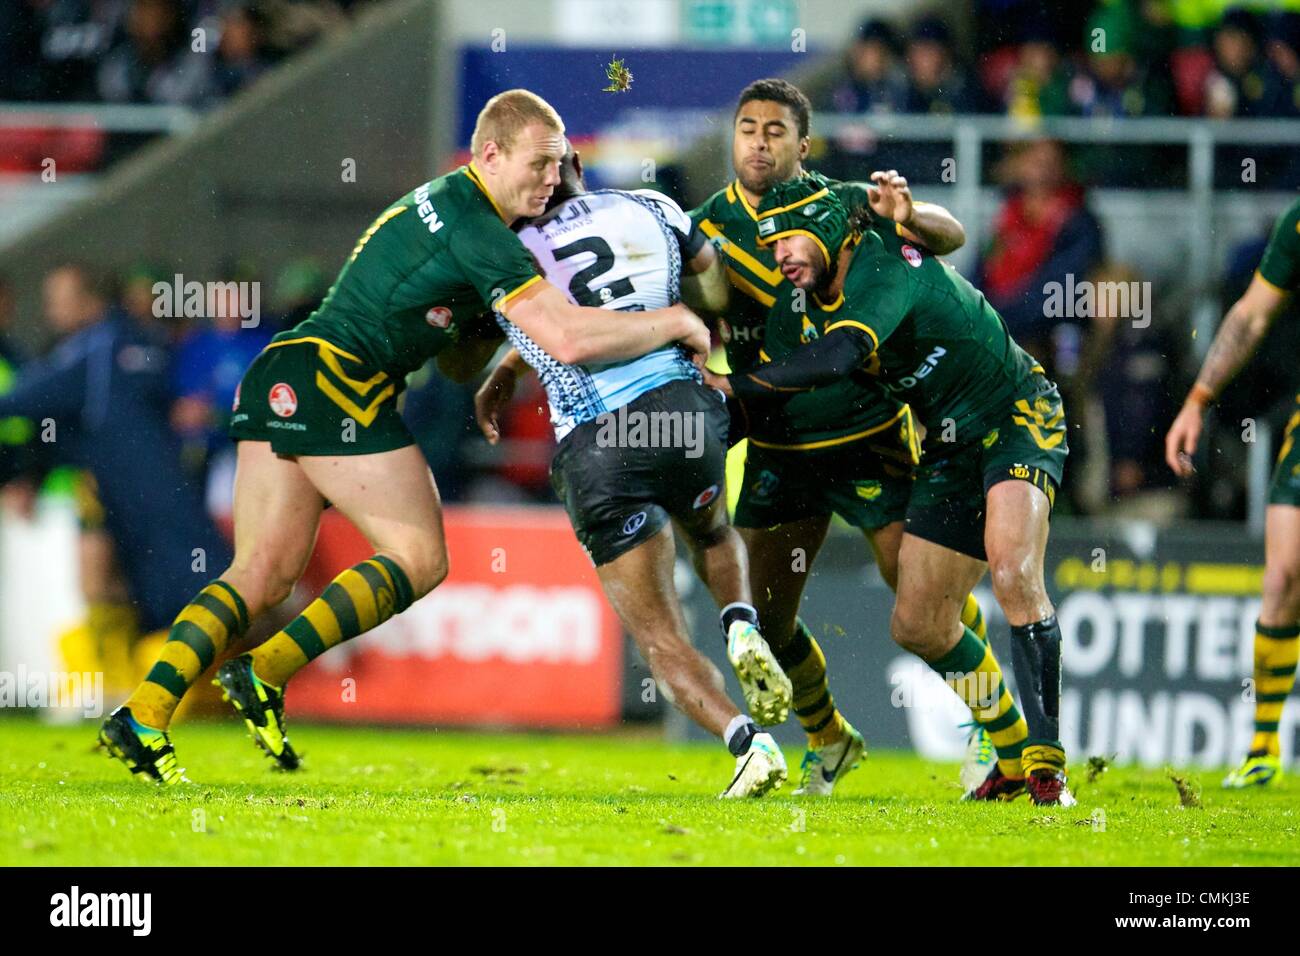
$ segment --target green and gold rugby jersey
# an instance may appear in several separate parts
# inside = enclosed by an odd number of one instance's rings
[[[1280,292],[1287,293],[1300,289],[1300,199],[1297,199],[1282,215],[1275,224],[1257,272],[1260,278]]]
[[[395,378],[405,376],[459,338],[463,326],[489,307],[501,307],[519,292],[541,279],[530,254],[516,236],[471,163],[430,181],[394,202],[363,233],[318,310],[294,328],[275,336],[272,347],[294,341],[322,341]]]
[[[867,230],[852,257],[844,285],[840,317],[822,331],[851,326],[866,332],[876,347],[865,367],[895,399],[906,402],[932,437],[926,440],[927,451],[934,447],[934,440],[950,433],[956,446],[966,445],[997,424],[1017,402],[1040,392],[1048,385],[1037,362],[1014,342],[1001,317],[980,291],[949,265],[897,235],[894,230]]]
[[[779,291],[792,288],[777,269],[773,250],[758,244],[756,211],[746,199],[736,180],[688,213],[724,256],[727,274],[733,289],[740,295],[733,295],[727,317],[721,321],[719,329],[730,369],[734,372],[747,370],[762,361],[759,352],[763,344],[768,311],[774,304]],[[861,183],[837,182],[831,187],[850,210],[867,201],[867,186]]]
[[[919,456],[919,448],[908,448],[915,440],[903,404],[886,393],[875,378],[862,370],[825,387],[791,397],[784,405],[780,414],[755,425],[750,441],[760,447],[784,450],[815,451],[877,436],[892,455],[909,466],[915,460],[910,451]],[[799,347],[816,339],[839,323],[845,300],[843,294],[834,303],[824,303],[813,293],[800,290],[787,281],[777,292],[767,319],[759,362],[778,361]],[[903,425],[905,444],[897,448],[894,425]]]

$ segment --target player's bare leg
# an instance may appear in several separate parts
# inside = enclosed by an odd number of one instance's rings
[[[692,647],[673,579],[676,552],[671,525],[667,525],[654,536],[610,562],[598,566],[597,572],[608,601],[632,636],[662,691],[677,708],[706,730],[722,739],[737,758],[737,774],[723,796],[759,796],[785,781],[785,762],[774,742],[726,696],[722,675],[706,657]]]
[[[1270,504],[1266,510],[1265,539],[1265,568],[1261,605],[1254,643],[1255,726],[1249,750],[1242,763],[1223,780],[1223,787],[1235,789],[1267,785],[1282,777],[1279,726],[1285,701],[1294,685],[1300,645],[1300,508],[1284,504]]]
[[[217,682],[244,719],[254,740],[285,769],[295,769],[299,761],[285,734],[283,723],[284,688],[292,676],[305,665],[338,644],[373,629],[437,586],[447,575],[447,558],[437,489],[422,453],[414,445],[390,451],[356,456],[299,456],[298,466],[314,488],[356,526],[375,550],[373,556],[340,574],[304,612],[252,652],[227,662],[218,671]]]
[[[182,696],[223,650],[246,632],[252,619],[286,598],[306,566],[312,552],[323,500],[294,460],[277,457],[266,442],[243,441],[239,444],[234,503],[235,554],[231,567],[199,593],[178,616],[154,666],[123,707],[111,714],[101,730],[100,740],[135,773],[167,785],[185,780],[166,731]]]
[[[982,561],[906,532],[900,542],[898,589],[891,621],[891,636],[902,647],[922,658],[968,705],[976,722],[989,734],[999,756],[987,779],[977,788],[967,793],[968,798],[984,800],[1010,800],[1023,791],[1022,753],[1028,729],[1002,679],[1002,671],[990,647],[963,622],[962,611],[970,592],[987,568]]]
[[[990,737],[978,720],[973,719],[960,727],[967,732],[966,752],[958,778],[966,792],[976,789],[987,777],[996,759],[996,750]],[[871,547],[882,579],[897,593],[898,563],[905,522],[897,521],[873,530],[863,530]],[[961,610],[961,623],[970,629],[981,640],[987,642],[987,629],[981,607],[972,592],[965,597]]]
[[[696,572],[709,589],[721,611],[720,623],[726,642],[728,656],[742,689],[749,712],[760,725],[773,725],[785,722],[792,700],[792,687],[761,631],[761,619],[752,602],[747,553],[739,533],[729,524],[724,496],[718,495],[711,504],[692,513],[674,518],[674,524],[682,533],[691,553]]]
[[[994,594],[1011,627],[1013,663],[1029,732],[1022,758],[1027,790],[1035,803],[1068,805],[1074,802],[1066,785],[1066,756],[1060,741],[1059,712],[1061,678],[1061,634],[1053,606],[1047,594],[1043,573],[1051,504],[1045,492],[1027,481],[1005,480],[991,486],[986,493],[985,545]]]
[[[836,708],[828,687],[825,656],[807,627],[797,614],[808,574],[826,536],[830,516],[813,516],[766,529],[746,529],[742,531],[751,559],[750,577],[761,622],[772,635],[770,639],[776,658],[791,680],[795,713],[809,740],[801,764],[801,781],[795,795],[829,796],[840,779],[859,764],[866,753],[864,740]]]

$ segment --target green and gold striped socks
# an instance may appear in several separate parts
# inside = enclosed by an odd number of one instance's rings
[[[241,596],[226,582],[217,580],[206,586],[180,613],[174,621],[160,655],[143,682],[126,702],[136,720],[147,727],[166,729],[182,697],[232,641],[243,636],[249,625],[247,609]]]
[[[295,619],[252,652],[254,672],[259,679],[276,688],[282,688],[294,673],[332,647],[372,629],[408,607],[412,602],[412,589],[404,572],[394,561],[383,555],[377,555],[339,574],[317,599]]]
[[[792,638],[779,648],[773,646],[773,653],[793,685],[792,707],[797,718],[808,737],[810,747],[819,747],[839,740],[843,734],[845,722],[835,706],[828,685],[824,655],[804,622],[797,617]]]
[[[1018,710],[1003,678],[1003,674],[990,646],[980,639],[969,626],[964,626],[961,638],[949,653],[934,661],[927,662],[963,700],[970,708],[974,719],[989,735],[997,751],[999,767],[1007,777],[1022,778],[1021,757],[1028,735],[1028,725]]]
[[[1265,752],[1273,756],[1280,756],[1279,724],[1285,701],[1294,685],[1300,646],[1300,624],[1289,627],[1267,627],[1257,622],[1254,646],[1255,716],[1254,734],[1250,748],[1252,753]]]

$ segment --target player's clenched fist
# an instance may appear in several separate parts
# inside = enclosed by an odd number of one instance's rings
[[[691,361],[699,368],[703,368],[711,350],[711,338],[708,328],[700,318],[683,303],[673,308],[679,308],[683,315],[683,334],[676,339],[690,354]]]
[[[1189,401],[1182,408],[1167,434],[1165,443],[1166,461],[1175,474],[1182,478],[1190,477],[1195,472],[1191,457],[1196,451],[1203,424],[1203,409],[1201,405]]]
[[[501,413],[513,397],[518,376],[517,363],[510,360],[519,360],[518,353],[512,350],[494,369],[475,394],[475,414],[477,423],[481,431],[490,444],[496,444],[500,439],[499,421]]]

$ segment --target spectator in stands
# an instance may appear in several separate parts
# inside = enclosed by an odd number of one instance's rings
[[[915,24],[907,44],[906,56],[907,89],[904,112],[923,114],[979,113],[981,106],[976,88],[959,65],[954,55],[951,33],[943,20],[936,17],[924,17]]]
[[[231,516],[235,449],[225,433],[240,381],[256,355],[270,342],[273,331],[258,315],[256,324],[245,328],[243,315],[237,285],[231,281],[225,289],[217,290],[208,304],[209,321],[191,331],[178,348],[173,368],[172,389],[176,397],[171,410],[171,422],[185,445],[187,457],[201,458],[207,486],[207,510],[220,522]]]
[[[1086,117],[1111,117],[1167,115],[1172,111],[1172,89],[1167,79],[1151,70],[1150,65],[1134,55],[1139,23],[1132,8],[1124,4],[1107,4],[1098,8],[1089,22],[1085,38],[1086,66],[1072,81],[1069,89],[1073,112]]]
[[[41,423],[43,446],[61,462],[86,468],[93,477],[104,528],[113,543],[143,633],[167,627],[184,595],[230,561],[230,551],[204,511],[199,490],[181,470],[178,440],[168,425],[167,353],[160,343],[110,304],[103,286],[86,266],[65,263],[48,273],[44,286],[46,322],[60,340],[48,357],[24,366],[12,390],[0,396],[0,418],[17,414]],[[107,582],[113,577],[106,573],[96,577]]]
[[[127,103],[148,103],[197,107],[209,98],[211,86],[212,53],[206,50],[206,34],[201,34],[204,48],[197,51],[179,0],[132,0],[127,19],[127,39],[114,48],[103,61],[98,72],[98,85],[101,98],[108,102]]]
[[[267,17],[257,4],[243,1],[228,9],[220,20],[220,37],[213,79],[213,95],[223,98],[231,96],[257,79],[271,67],[274,61],[267,44]]]
[[[861,22],[854,40],[846,53],[847,79],[828,94],[818,106],[832,112],[864,114],[889,114],[903,111],[906,105],[907,82],[899,61],[901,42],[899,35],[886,21],[872,18]]]
[[[10,507],[26,515],[30,514],[34,499],[35,484],[28,478],[35,467],[37,455],[30,442],[36,433],[33,424],[27,418],[13,416],[0,419],[0,486],[4,486],[4,499]],[[26,357],[25,351],[9,337],[16,317],[16,302],[12,287],[6,278],[0,276],[0,396],[13,388]],[[8,482],[15,482],[11,491]]]
[[[1290,97],[1290,90],[1282,75],[1263,53],[1264,36],[1259,20],[1247,10],[1235,9],[1228,12],[1213,33],[1215,69],[1206,80],[1205,108],[1207,115],[1218,118],[1243,117],[1273,117],[1295,115],[1296,109]]]
[[[272,302],[276,315],[276,325],[281,329],[292,328],[305,319],[318,307],[329,289],[330,278],[316,259],[304,258],[287,263],[277,276],[272,297]]]
[[[1023,29],[1015,66],[1007,82],[1003,97],[1007,114],[1020,119],[1036,119],[1043,116],[1062,115],[1070,112],[1069,88],[1070,74],[1055,41],[1051,24],[1043,17],[1028,21]]]
[[[1270,62],[1280,75],[1287,86],[1292,89],[1292,104],[1300,107],[1300,95],[1296,91],[1296,85],[1300,83],[1300,12],[1287,12],[1274,16],[1267,34],[1266,52]]]
[[[1060,359],[1069,366],[1079,349],[1080,334],[1077,318],[1052,314],[1049,284],[1060,283],[1062,290],[1087,280],[1104,256],[1101,225],[1086,207],[1084,190],[1069,176],[1065,148],[1057,141],[1041,140],[1021,146],[1004,161],[1002,175],[1010,193],[994,221],[992,243],[978,267],[978,285],[1005,320],[1014,338],[1045,365],[1050,376]]]
[[[17,0],[16,7],[28,7],[34,12],[36,36],[27,38],[24,42],[32,43],[29,52],[40,56],[40,92],[31,98],[82,101],[97,99],[97,73],[100,63],[118,37],[126,16],[128,0]]]
[[[45,95],[45,63],[41,53],[41,25],[36,0],[11,0],[0,5],[0,65],[0,100],[26,101],[43,99]]]

